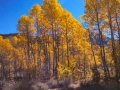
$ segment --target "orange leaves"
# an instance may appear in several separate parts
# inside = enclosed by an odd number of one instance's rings
[[[119,2],[120,4],[120,0],[116,0]]]
[[[19,21],[17,22],[21,24],[26,24],[30,25],[34,23],[34,21],[27,16],[26,15],[22,15]]]
[[[36,62],[40,62],[42,64],[47,64],[50,68],[53,64],[53,66],[56,66],[52,68],[58,70],[59,74],[63,75],[64,73],[66,76],[66,71],[68,74],[68,76],[74,74],[75,78],[76,76],[78,77],[79,76],[80,62],[82,63],[84,62],[83,59],[85,57],[85,53],[87,58],[87,54],[90,54],[89,50],[90,44],[89,46],[88,36],[87,32],[77,20],[73,17],[71,13],[61,7],[61,5],[56,1],[58,0],[44,0],[43,3],[42,7],[41,7],[37,4],[35,4],[29,12],[29,16],[24,15],[22,16],[21,17],[18,22],[18,26],[19,34],[17,40],[18,46],[20,50],[23,54],[21,56],[21,60],[24,61],[24,65],[22,66],[29,65],[27,66],[31,65],[31,70],[34,66],[33,64],[33,67],[30,63]],[[16,42],[16,38],[13,38],[13,42],[15,43]],[[78,60],[82,60],[79,62],[79,66],[78,64]],[[61,63],[61,61],[65,62],[66,63]],[[81,71],[83,69],[82,67]],[[73,59],[74,56],[74,61]],[[78,73],[77,75],[75,74]],[[58,63],[58,67],[57,65]]]
[[[9,50],[12,49],[12,45],[10,43],[9,39],[3,39],[1,36],[0,39],[0,50],[1,52],[5,50]]]
[[[18,21],[18,28],[19,32],[25,34],[25,37],[27,34],[30,35],[32,34],[35,33],[34,21],[29,17],[25,15],[22,15],[20,19]]]
[[[62,6],[61,8],[60,4],[57,3],[57,0],[46,0],[48,1],[44,1],[43,4],[42,8],[44,11],[47,18],[50,19],[54,20],[58,18],[62,15]]]
[[[37,4],[35,4],[29,12],[30,15],[35,16],[35,17],[40,15],[42,10],[40,6]]]
[[[3,39],[0,35],[0,55],[3,57],[5,58],[3,59],[7,58],[5,59],[9,61],[13,59],[13,53],[15,50],[15,49],[11,44],[9,40],[10,39]]]

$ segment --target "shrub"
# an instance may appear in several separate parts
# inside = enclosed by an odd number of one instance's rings
[[[49,80],[47,84],[51,89],[57,88],[58,86],[58,81],[53,79],[53,78]]]
[[[4,86],[3,84],[2,90],[16,90],[18,88],[19,84],[20,83],[13,81],[15,80],[11,80],[9,81],[4,81]]]
[[[98,83],[99,83],[100,79],[100,74],[96,67],[94,66],[92,69],[93,77],[92,75],[93,81],[93,82]]]
[[[31,87],[32,83],[26,80],[22,80],[19,85],[15,90],[31,90]]]
[[[46,83],[42,83],[40,82],[38,83],[37,83],[31,86],[31,90],[49,90],[49,88],[47,84]]]
[[[0,81],[0,90],[2,90],[2,88],[4,85],[5,84],[4,81]]]

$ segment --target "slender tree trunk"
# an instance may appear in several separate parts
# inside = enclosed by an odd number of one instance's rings
[[[70,61],[69,61],[69,46],[68,43],[70,42],[68,41],[68,35],[67,34],[68,34],[68,24],[67,24],[67,20],[66,20],[66,46],[67,46],[67,60],[68,60],[68,67],[70,66]],[[66,18],[67,19],[67,18]]]
[[[105,78],[109,77],[109,72],[108,67],[106,63],[105,57],[105,53],[103,41],[102,33],[100,27],[99,20],[98,16],[99,18],[98,13],[97,2],[94,7],[96,16],[98,29],[99,33],[100,45],[100,52],[101,56],[104,69]]]
[[[55,55],[56,57],[55,52],[55,43],[54,39],[55,41],[54,32],[54,24],[52,20],[52,41],[53,53],[53,77],[55,74]]]
[[[90,40],[91,44],[91,49],[94,61],[94,63],[97,70],[97,67],[95,55],[93,48],[93,45],[91,41]],[[88,29],[89,36],[89,40],[91,38],[90,34],[90,30]]]
[[[116,74],[116,79],[118,83],[118,79],[119,73],[118,74],[119,70],[119,69],[117,65],[118,63],[117,62],[116,53],[115,42],[113,30],[112,25],[112,19],[109,6],[108,7],[107,5],[108,15],[109,25],[111,33],[111,37],[112,45],[112,52],[114,61]],[[107,4],[109,5],[109,3]]]
[[[86,59],[85,50],[85,46],[84,47],[84,77],[86,80]],[[83,44],[85,45],[85,43]]]

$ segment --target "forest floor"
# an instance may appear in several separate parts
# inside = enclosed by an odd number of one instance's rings
[[[41,82],[40,80],[32,80],[28,81],[28,80],[17,81],[13,80],[7,81],[0,81],[0,90],[120,90],[120,85],[117,85],[117,83],[113,81],[111,81],[107,83],[101,82],[103,83],[95,84],[87,82],[85,83],[84,84],[79,82],[80,81],[75,82],[71,82],[70,84],[69,80],[63,81],[65,80],[56,81],[58,80],[51,79],[45,82]]]

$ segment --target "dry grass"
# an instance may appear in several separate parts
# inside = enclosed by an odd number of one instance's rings
[[[120,85],[118,86],[116,82],[113,80],[114,81],[110,81],[107,83],[103,83],[97,84],[89,82],[84,83],[81,87],[81,85],[79,81],[78,82],[74,82],[74,83],[69,80],[71,79],[67,78],[62,80],[58,80],[54,79],[51,78],[51,79],[44,83],[36,80],[31,81],[23,80],[19,82],[16,82],[12,80],[10,81],[6,81],[0,82],[0,86],[3,88],[0,88],[0,90],[120,90]]]

